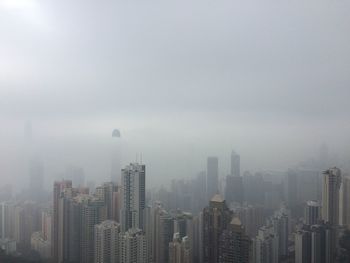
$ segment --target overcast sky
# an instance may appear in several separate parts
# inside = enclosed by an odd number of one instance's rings
[[[5,182],[25,175],[23,164],[23,128],[26,121],[32,121],[34,141],[40,155],[46,164],[49,178],[54,178],[69,162],[84,167],[89,178],[108,178],[110,160],[108,150],[113,128],[119,128],[122,134],[123,163],[134,161],[136,153],[142,152],[147,166],[150,182],[166,182],[173,177],[187,177],[204,168],[206,155],[220,156],[220,175],[228,173],[228,158],[232,148],[240,153],[244,169],[285,169],[306,158],[316,154],[321,143],[326,142],[333,152],[338,152],[344,160],[348,160],[350,125],[349,101],[350,97],[350,2],[345,0],[200,0],[126,0],[103,0],[99,1],[85,0],[0,0],[0,118],[1,124],[0,171]]]

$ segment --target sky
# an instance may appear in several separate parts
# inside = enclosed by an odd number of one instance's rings
[[[122,165],[136,160],[136,155],[142,153],[150,184],[165,184],[172,178],[187,178],[205,169],[206,156],[220,156],[220,176],[229,172],[229,155],[232,149],[241,154],[242,169],[255,171],[264,169],[283,170],[317,154],[320,144],[325,143],[347,163],[349,159],[350,112],[349,108],[350,88],[350,31],[349,1],[341,0],[280,1],[274,0],[200,0],[128,0],[76,1],[28,0],[0,0],[0,144],[0,172],[3,182],[21,182],[25,185],[26,178],[25,154],[26,140],[23,135],[23,128],[28,121],[32,122],[35,153],[44,161],[48,184],[61,173],[66,165],[73,164],[84,168],[89,179],[100,181],[108,179],[110,163],[111,132],[115,127],[121,130]]]

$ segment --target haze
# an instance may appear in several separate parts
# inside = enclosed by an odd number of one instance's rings
[[[214,155],[219,157],[220,175],[225,177],[229,170],[229,156],[232,149],[240,153],[243,171],[282,170],[317,155],[321,144],[326,143],[333,155],[338,155],[341,168],[349,164],[349,141],[350,55],[349,14],[350,2],[321,0],[295,1],[254,0],[244,1],[233,0],[119,1],[63,1],[1,0],[0,5],[0,162],[1,184],[14,183],[25,186],[28,179],[25,152],[28,142],[23,131],[27,122],[32,124],[32,146],[36,155],[45,165],[45,181],[50,190],[54,179],[59,178],[68,164],[84,168],[88,180],[107,181],[110,174],[110,149],[112,129],[118,128],[121,132],[122,165],[129,163],[142,153],[143,162],[147,164],[148,185],[158,185],[169,182],[171,178],[187,178],[206,168],[206,156]]]

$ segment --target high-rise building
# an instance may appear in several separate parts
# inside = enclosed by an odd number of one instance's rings
[[[121,143],[120,145],[121,136],[120,132],[117,128],[112,131],[111,160],[111,176],[110,181],[116,183],[117,183],[120,177],[121,173],[120,174],[121,168]]]
[[[278,263],[279,261],[279,247],[278,249],[279,243],[279,239],[272,226],[264,226],[259,229],[258,235],[253,241],[253,263]]]
[[[258,233],[259,228],[263,226],[265,223],[265,214],[264,207],[256,205],[245,205],[235,210],[235,214],[238,216],[245,228],[245,231],[248,236],[252,238],[256,237]]]
[[[311,261],[311,231],[300,230],[295,233],[295,263],[310,263]]]
[[[229,205],[233,203],[235,203],[242,204],[244,200],[244,195],[243,178],[240,176],[236,176],[228,175],[226,178],[225,193],[225,197],[226,201]]]
[[[216,157],[208,157],[207,160],[207,198],[210,199],[217,193],[218,193],[219,188],[218,181],[219,181],[218,176],[218,158]]]
[[[304,224],[303,229],[299,230],[295,235],[295,263],[331,263],[335,262],[335,256],[331,253],[332,247],[331,241],[332,235],[332,226],[328,224],[321,224],[317,225],[311,225],[313,226],[305,225]]]
[[[131,263],[129,262],[138,263],[148,263],[146,238],[143,231],[138,229],[130,229],[121,237],[120,258],[120,263]]]
[[[122,230],[126,231],[131,228],[144,229],[144,221],[145,199],[145,166],[137,163],[131,163],[122,170],[122,179],[121,192],[122,198],[121,202],[122,206],[121,213],[121,218]]]
[[[115,215],[114,216],[115,210],[114,205],[116,205],[115,202],[115,194],[118,190],[118,189],[116,184],[112,182],[107,182],[109,183],[104,183],[103,185],[96,188],[95,192],[95,196],[96,196],[102,201],[105,203],[107,211],[107,219],[110,220],[116,220]],[[120,218],[116,219],[119,220],[119,219]]]
[[[223,232],[220,237],[219,242],[219,263],[234,263],[238,262],[243,263],[250,263],[250,248],[251,242],[249,237],[245,233],[244,227],[238,217],[234,217],[228,226]]]
[[[234,176],[238,176],[236,177],[240,176],[240,155],[239,155],[234,151],[232,151],[231,156],[231,175]]]
[[[339,192],[341,184],[341,170],[335,167],[324,172],[323,182],[322,203],[322,219],[327,222],[333,225],[339,225]]]
[[[318,224],[321,217],[321,206],[318,201],[310,200],[312,201],[307,201],[304,212],[304,224],[309,225],[313,225]]]
[[[58,245],[59,225],[59,200],[65,188],[71,188],[72,186],[72,182],[70,181],[63,181],[59,182],[55,182],[54,184],[53,195],[53,217],[52,238],[52,256],[56,263],[57,261],[58,263]]]
[[[340,216],[339,220],[340,225],[345,227],[350,230],[350,176],[348,175],[347,175],[342,177],[342,182],[340,190]]]
[[[285,200],[289,208],[293,208],[297,203],[297,174],[294,170],[290,169],[289,169],[286,174],[284,183],[285,193]]]
[[[278,236],[279,244],[278,246],[279,250],[279,256],[282,257],[288,256],[288,250],[289,230],[289,218],[288,214],[286,210],[282,208],[278,211],[275,214],[272,218],[272,222],[274,230],[274,233]]]
[[[187,235],[186,237],[181,238],[179,233],[175,233],[174,236],[173,241],[169,243],[169,263],[192,263],[191,249],[190,246]]]
[[[220,195],[217,194],[211,199],[208,207],[204,208],[203,213],[203,253],[203,263],[217,263],[219,258],[219,239],[222,232],[226,229],[232,218],[232,212],[228,208],[224,199],[222,199]]]
[[[120,242],[121,238],[121,229],[120,224],[114,221],[108,220],[101,223],[102,224],[95,225],[95,254],[94,252],[95,258],[95,263],[120,263],[120,250],[119,250],[121,246]]]
[[[41,162],[32,160],[30,163],[29,172],[30,182],[29,188],[31,197],[36,201],[40,200],[43,194],[44,186],[44,169],[42,164]]]
[[[153,255],[155,263],[169,263],[169,249],[168,245],[172,240],[174,232],[174,220],[172,216],[167,211],[160,207],[157,207],[154,211],[154,217],[153,240]]]

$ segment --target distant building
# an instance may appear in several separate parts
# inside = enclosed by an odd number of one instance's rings
[[[240,155],[239,155],[234,151],[232,151],[231,156],[231,175],[234,176],[239,177],[240,175]]]
[[[258,235],[253,241],[253,263],[278,263],[279,261],[279,239],[272,226],[264,226],[259,229]]]
[[[169,263],[192,263],[191,249],[188,241],[188,237],[186,236],[182,238],[181,238],[179,233],[175,233],[174,236],[173,241],[169,243]]]
[[[344,226],[348,229],[350,229],[350,176],[348,175],[342,177],[342,182],[340,190],[340,215],[339,222],[341,226]]]
[[[31,237],[31,249],[32,249],[38,252],[42,259],[47,259],[51,257],[51,243],[48,239],[47,241],[42,234],[42,232],[34,232]]]
[[[218,181],[219,181],[218,176],[218,158],[216,157],[208,157],[207,160],[207,198],[209,199],[213,197],[216,193],[218,193],[219,188]]]

